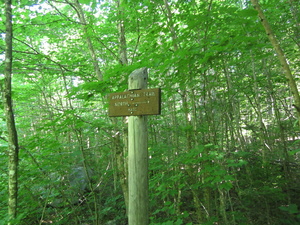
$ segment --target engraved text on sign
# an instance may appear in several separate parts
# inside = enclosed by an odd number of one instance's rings
[[[109,97],[109,116],[113,117],[114,116],[128,116],[151,115],[159,115],[161,110],[161,91],[158,87],[154,89],[150,89],[134,90],[124,92],[116,93],[109,94],[108,99]]]

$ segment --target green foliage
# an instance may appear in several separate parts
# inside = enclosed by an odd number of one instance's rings
[[[290,204],[292,205],[283,206],[279,207],[280,209],[289,213],[290,214],[299,214],[298,206],[295,204]],[[298,216],[299,218],[299,215]]]
[[[299,129],[289,92],[279,64],[255,11],[248,2],[240,1],[168,1],[168,5],[157,1],[120,1],[120,6],[116,2],[79,0],[80,5],[88,24],[81,24],[78,15],[79,9],[65,2],[41,1],[22,1],[14,3],[14,46],[13,97],[20,144],[19,183],[19,216],[13,224],[41,224],[42,220],[48,223],[63,224],[97,224],[104,224],[109,221],[126,224],[126,208],[121,184],[126,181],[126,148],[126,120],[107,118],[107,93],[126,91],[128,74],[140,67],[149,67],[149,88],[162,87],[162,116],[148,116],[150,224],[243,224],[247,225],[274,224],[299,224]],[[282,1],[268,0],[261,3],[276,35],[280,41],[296,79],[299,75],[299,28],[297,24],[300,4],[296,1]],[[5,126],[5,118],[1,118],[0,130],[0,223],[7,224],[7,132]],[[82,194],[72,187],[68,178],[74,169],[85,166],[93,170],[90,183],[94,191],[87,188]],[[0,20],[0,76],[3,72],[4,50],[4,16]],[[103,81],[96,77],[90,45],[93,46],[95,56],[103,75]],[[121,47],[126,49],[128,64],[121,62]],[[126,46],[120,40],[120,22],[124,27]],[[2,7],[0,15],[4,15]]]

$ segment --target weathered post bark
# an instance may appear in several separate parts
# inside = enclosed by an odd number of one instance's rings
[[[148,140],[147,127],[147,116],[130,116],[128,123],[128,175],[129,183],[128,181],[129,191],[129,206],[128,217],[129,225],[146,225],[149,223],[148,208],[148,155],[147,144]],[[148,76],[146,68],[142,68],[136,70],[131,73],[129,77],[128,84],[129,90],[140,89],[145,89],[147,85]]]
[[[9,157],[8,168],[9,177],[8,180],[8,212],[9,220],[8,225],[12,224],[12,220],[16,218],[17,214],[17,210],[18,178],[17,174],[18,170],[18,154],[19,150],[17,132],[15,124],[13,109],[12,100],[11,80],[12,74],[12,38],[13,34],[12,27],[12,0],[5,0],[6,14],[6,34],[5,41],[6,45],[5,56],[5,71],[4,69],[5,76],[3,88],[1,84],[1,90],[3,94],[3,102],[7,127],[8,139],[8,143],[9,147],[8,152]]]

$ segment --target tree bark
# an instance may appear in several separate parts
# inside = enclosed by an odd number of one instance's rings
[[[119,41],[119,55],[120,61],[122,65],[126,65],[128,64],[127,51],[127,46],[126,41],[125,30],[124,15],[124,10],[122,6],[121,5],[121,0],[118,0],[116,1],[118,13],[119,19],[118,23]]]
[[[4,72],[5,76],[2,92],[3,92],[3,97],[4,109],[7,127],[8,137],[8,154],[9,158],[8,165],[8,212],[9,220],[8,224],[12,224],[12,220],[16,218],[17,214],[18,183],[18,151],[19,153],[18,139],[13,110],[12,97],[12,87],[11,83],[12,75],[12,38],[13,34],[12,27],[12,0],[5,0],[6,26],[6,32],[5,41],[6,45],[5,58],[5,68]]]
[[[94,70],[98,79],[101,81],[103,80],[103,75],[99,65],[95,50],[91,39],[88,32],[88,25],[85,16],[84,12],[78,0],[74,0],[76,1],[73,3],[69,1],[65,1],[75,10],[81,24],[82,24],[82,28],[85,36],[92,62],[93,66],[94,66]]]
[[[124,197],[126,208],[126,213],[128,217],[129,207],[129,200],[128,177],[128,159],[126,155],[127,155],[128,151],[128,126],[123,127],[123,149],[119,147],[119,151],[116,152],[116,156],[118,164],[119,176]],[[129,64],[128,63],[126,38],[125,32],[126,33],[125,27],[124,14],[123,1],[121,0],[116,0],[117,12],[119,17],[117,26],[118,30],[119,48],[118,56],[120,64],[125,66]],[[127,119],[125,116],[123,119],[123,123],[127,125]]]
[[[272,45],[276,52],[287,80],[294,99],[294,106],[296,109],[297,113],[297,117],[300,125],[300,97],[296,82],[292,74],[285,55],[275,35],[272,30],[270,25],[267,20],[259,4],[259,0],[251,0],[252,3],[254,8],[258,13],[258,15],[269,39]]]

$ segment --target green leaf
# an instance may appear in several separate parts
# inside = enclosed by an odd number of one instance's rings
[[[243,17],[252,17],[257,16],[257,11],[253,9],[249,8],[245,9],[244,9],[238,12],[239,15]]]
[[[224,189],[228,191],[231,189],[232,189],[233,186],[231,182],[223,182],[225,183],[221,183],[219,187],[221,188],[219,189]]]
[[[80,3],[83,4],[89,5],[91,2],[91,0],[79,0]]]
[[[161,224],[163,225],[173,225],[173,221],[170,221],[171,220],[168,221]]]
[[[281,206],[279,207],[280,209],[289,213],[290,214],[294,214],[299,213],[298,206],[295,204],[289,204],[291,205]]]
[[[288,154],[292,156],[293,155],[298,154],[296,153],[300,152],[300,149],[296,149],[296,150],[289,151]]]
[[[182,225],[183,224],[183,220],[179,218],[178,218],[176,222],[173,224],[178,225]]]

